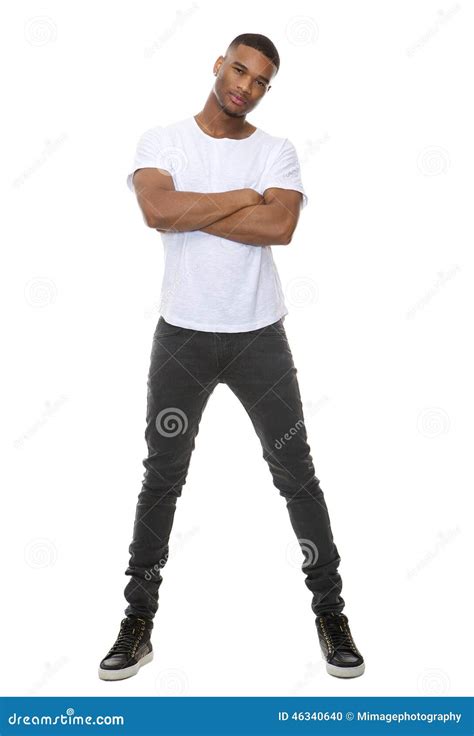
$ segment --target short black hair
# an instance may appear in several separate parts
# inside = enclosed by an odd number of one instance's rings
[[[249,33],[245,33],[239,35],[230,43],[226,53],[232,48],[235,48],[241,44],[251,47],[259,51],[267,57],[275,65],[278,73],[280,65],[280,58],[277,49],[271,40],[267,37],[261,34]]]

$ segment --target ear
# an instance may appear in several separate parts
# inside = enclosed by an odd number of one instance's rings
[[[215,75],[217,75],[223,62],[224,62],[224,58],[221,54],[215,62],[213,69],[214,76]]]

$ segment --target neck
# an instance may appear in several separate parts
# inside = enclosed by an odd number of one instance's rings
[[[249,134],[253,127],[245,120],[245,115],[237,116],[231,115],[221,108],[212,90],[203,108],[195,117],[196,121],[207,134],[214,137],[227,137],[234,138],[245,137]]]

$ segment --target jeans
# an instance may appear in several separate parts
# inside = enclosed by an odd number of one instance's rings
[[[145,472],[137,503],[128,567],[124,573],[130,577],[124,591],[127,605],[124,612],[153,619],[158,609],[158,592],[163,579],[161,573],[168,557],[168,545],[178,498],[185,482],[202,414],[212,392],[218,383],[225,383],[236,395],[248,414],[261,443],[264,458],[272,475],[273,483],[285,500],[291,523],[303,554],[302,570],[305,574],[305,583],[312,594],[312,612],[317,615],[331,611],[342,611],[346,602],[341,596],[342,580],[337,570],[340,559],[332,534],[328,512],[320,482],[316,477],[306,431],[297,375],[282,319],[265,327],[250,331],[234,333],[198,331],[171,325],[160,316],[153,338],[147,386],[147,410],[145,436],[149,454],[143,461]]]

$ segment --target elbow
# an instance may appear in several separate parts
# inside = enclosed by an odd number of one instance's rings
[[[278,236],[279,240],[278,244],[287,245],[291,244],[293,234],[296,226],[294,222],[286,223],[284,227],[280,229]]]
[[[278,227],[278,229],[274,232],[272,241],[271,245],[288,245],[291,241],[292,235],[292,231],[285,227]]]
[[[145,223],[149,228],[164,232],[170,231],[174,232],[175,230],[166,219],[166,218],[161,215],[155,211],[156,212],[144,212],[143,215]]]
[[[149,201],[142,199],[139,203],[143,219],[147,227],[155,229],[167,229],[169,225],[168,219],[165,215],[162,207],[159,208],[154,204]]]
[[[142,196],[138,198],[139,208],[142,214],[143,220],[147,227],[152,228],[159,228],[164,227],[163,220],[163,213],[147,199]]]
[[[157,230],[161,232],[169,232],[173,233],[180,231],[176,226],[176,224],[170,217],[166,217],[163,213],[158,212],[155,210],[151,212],[143,212],[144,219],[146,224],[149,228]]]
[[[163,218],[155,211],[145,210],[142,212],[145,223],[149,228],[157,229],[161,229],[164,227]]]

